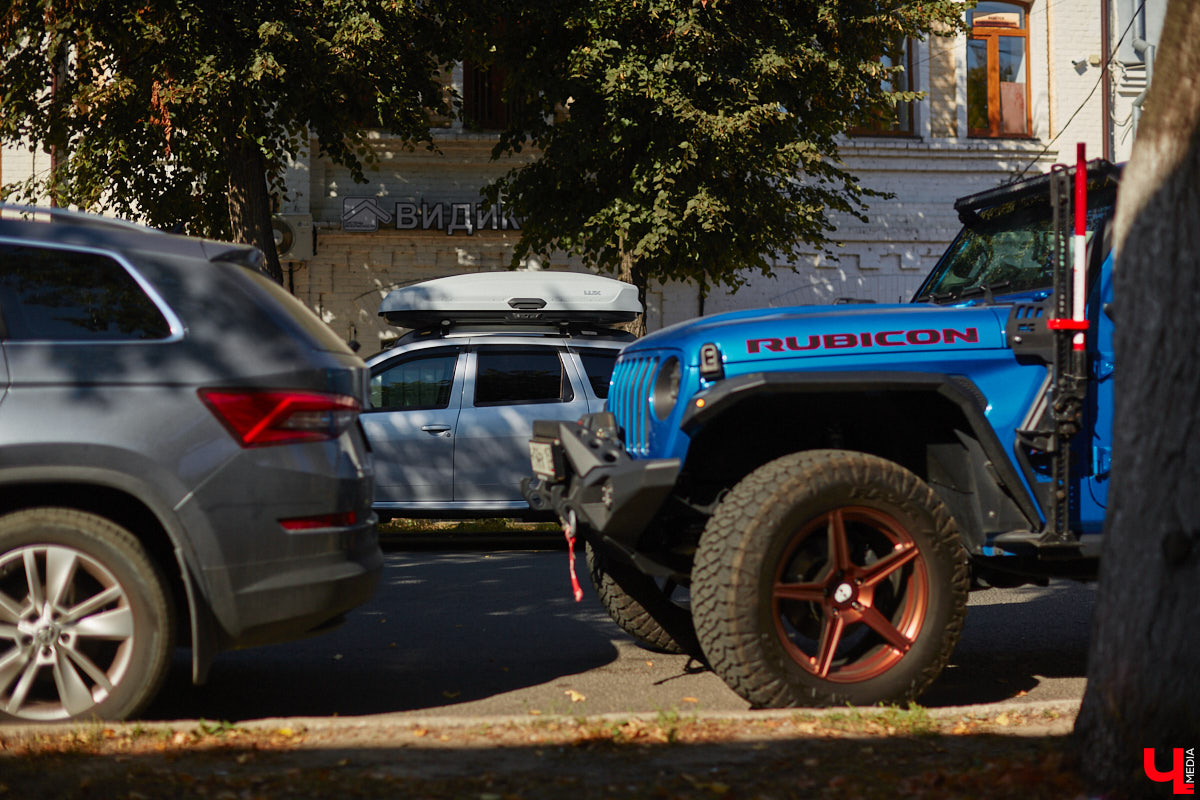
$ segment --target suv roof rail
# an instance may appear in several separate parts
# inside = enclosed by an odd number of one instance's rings
[[[0,218],[11,218],[15,213],[21,220],[39,222],[67,222],[81,226],[126,231],[135,231],[145,233],[164,233],[160,230],[126,220],[72,209],[11,204],[0,201]]]

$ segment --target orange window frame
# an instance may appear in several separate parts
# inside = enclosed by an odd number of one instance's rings
[[[968,128],[968,135],[974,137],[1005,138],[1031,137],[1032,126],[1029,45],[1028,8],[1022,5],[1022,19],[1024,24],[1020,27],[973,25],[969,37],[969,41],[984,41],[986,45],[987,85],[987,106],[988,128]],[[999,44],[1002,37],[1019,38],[1022,42],[1025,69],[1024,90],[1024,103],[1025,111],[1024,128],[1022,132],[1003,131],[1002,126],[1003,118],[999,58]],[[968,125],[972,116],[968,112]]]

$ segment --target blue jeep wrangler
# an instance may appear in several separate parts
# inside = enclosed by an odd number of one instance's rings
[[[530,446],[535,478],[524,481],[525,496],[535,509],[552,510],[586,541],[589,571],[600,598],[618,625],[650,648],[701,655],[734,690],[756,707],[911,701],[921,694],[943,670],[961,633],[970,588],[1095,576],[1109,477],[1113,384],[1111,222],[1120,170],[1104,161],[1080,165],[963,198],[954,204],[964,227],[908,305],[855,304],[736,312],[690,321],[650,335],[625,348],[616,366],[605,411],[574,423],[538,422]]]

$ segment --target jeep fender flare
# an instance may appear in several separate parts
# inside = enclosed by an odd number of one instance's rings
[[[985,395],[973,382],[964,376],[941,373],[869,371],[861,372],[794,372],[780,371],[752,373],[725,379],[690,398],[680,424],[682,431],[690,436],[746,400],[753,397],[844,392],[915,392],[936,393],[960,409],[991,466],[989,472],[1002,490],[1009,495],[1032,530],[1041,527],[1041,517],[1036,504],[1002,443],[984,415]]]

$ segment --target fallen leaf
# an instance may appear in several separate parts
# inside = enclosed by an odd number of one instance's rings
[[[576,703],[585,701],[586,697],[582,694],[572,689],[567,689],[564,693],[569,696],[572,702]]]
[[[970,726],[965,722],[959,722],[952,730],[952,734],[957,735],[962,735],[968,733],[970,730]]]
[[[178,745],[185,744],[188,740],[188,734],[181,731],[176,733],[172,738],[172,743]]]
[[[1000,726],[1005,726],[1009,725],[1010,721],[1009,717],[1006,713],[1002,713],[997,717],[995,719],[995,723]]]
[[[290,738],[295,736],[295,732],[292,728],[288,727],[284,727],[276,730],[276,735],[280,736],[284,738]]]
[[[417,728],[412,731],[412,735],[419,737],[423,737],[428,734],[428,730],[424,728]]]
[[[689,703],[699,703],[698,698],[691,696],[686,696],[682,698],[682,702]]]

